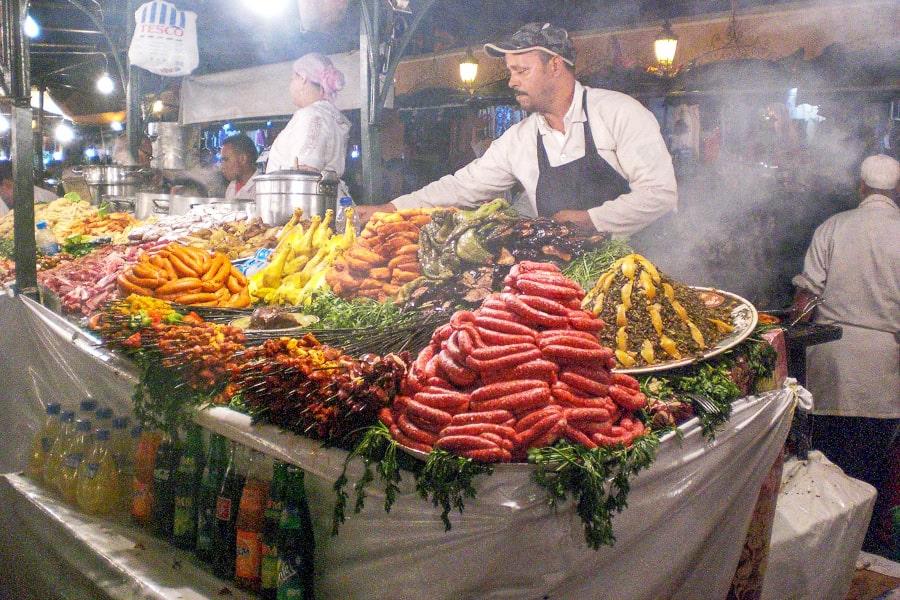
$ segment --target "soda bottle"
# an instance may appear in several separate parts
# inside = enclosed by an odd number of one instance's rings
[[[175,546],[186,549],[194,549],[196,542],[197,518],[197,502],[200,482],[203,474],[205,458],[202,430],[199,425],[191,424],[188,428],[184,448],[180,457],[175,477],[173,526],[172,531],[172,539]]]
[[[273,467],[273,477],[269,495],[266,504],[261,535],[261,562],[260,597],[264,600],[276,600],[278,583],[278,568],[277,539],[280,519],[284,504],[288,481],[287,482],[288,467],[287,463],[275,460]]]
[[[49,256],[59,253],[59,245],[55,234],[45,221],[40,221],[36,224],[35,241],[37,250],[43,254]]]
[[[299,467],[289,466],[289,478],[288,491],[279,525],[278,542],[278,579],[277,600],[309,600],[314,598],[314,539],[311,518],[306,498],[304,482],[304,472]]]
[[[209,443],[209,453],[203,471],[199,488],[197,504],[197,528],[195,552],[199,559],[212,563],[213,559],[213,543],[216,526],[215,516],[218,494],[221,487],[228,461],[228,439],[219,434],[211,433]]]
[[[62,462],[67,448],[74,437],[75,431],[75,412],[71,410],[66,410],[61,412],[60,417],[60,430],[53,443],[44,463],[43,472],[43,480],[46,487],[53,489],[57,489],[62,466]]]
[[[235,582],[238,587],[247,590],[258,592],[260,588],[261,546],[261,535],[263,524],[265,507],[270,491],[272,475],[270,460],[265,455],[251,450],[247,477],[240,500],[236,526],[236,547]]]
[[[165,433],[157,449],[153,472],[151,511],[151,529],[157,535],[167,540],[172,537],[175,499],[175,482],[181,451],[180,446],[177,439]]]
[[[346,211],[354,205],[351,197],[343,197],[339,199],[335,219],[335,225],[334,229],[335,235],[339,235],[344,234],[348,223],[358,234],[360,227],[360,220],[355,210]],[[352,215],[349,224],[347,218],[348,214]]]
[[[68,502],[76,503],[76,490],[78,470],[79,466],[90,450],[93,444],[92,425],[91,420],[81,419],[76,422],[76,434],[72,441],[67,448],[64,456],[58,482],[58,490]]]
[[[43,425],[34,438],[31,445],[27,474],[33,480],[39,483],[43,480],[43,471],[46,460],[54,441],[59,433],[61,425],[60,416],[62,406],[58,403],[49,403],[45,409],[46,415]]]
[[[239,504],[245,480],[245,473],[244,448],[232,442],[229,448],[229,457],[221,487],[217,496],[213,545],[213,569],[215,574],[224,579],[233,579],[235,574],[236,542],[236,523]]]
[[[150,524],[152,496],[153,476],[157,449],[161,440],[161,436],[158,432],[143,428],[137,446],[134,464],[134,476],[132,484],[131,505],[131,515],[136,522],[144,527]]]
[[[116,493],[117,503],[116,509],[124,509],[126,505],[130,507],[131,498],[130,493],[133,474],[133,450],[140,435],[139,429],[133,445],[131,434],[129,430],[129,418],[124,416],[113,418],[110,442],[110,450],[115,463],[118,482],[118,489]]]
[[[110,429],[97,429],[94,434],[94,442],[90,451],[81,463],[78,469],[76,488],[76,500],[79,507],[87,513],[108,513],[116,507],[119,488],[118,475],[113,455],[110,446]]]

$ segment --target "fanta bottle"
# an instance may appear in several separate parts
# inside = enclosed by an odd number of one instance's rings
[[[43,425],[34,438],[31,446],[27,474],[33,480],[40,483],[43,479],[43,470],[46,459],[59,432],[61,424],[60,417],[62,406],[58,403],[49,403],[46,408],[46,416]]]
[[[152,496],[153,474],[158,446],[162,438],[160,432],[144,429],[141,434],[137,447],[134,464],[134,472],[132,492],[131,514],[135,521],[144,527],[149,525],[151,516]]]
[[[87,456],[82,460],[78,470],[76,489],[76,500],[79,507],[87,513],[106,513],[112,511],[116,506],[120,489],[115,461],[110,448],[110,431],[106,429],[100,429],[95,432],[93,445]]]

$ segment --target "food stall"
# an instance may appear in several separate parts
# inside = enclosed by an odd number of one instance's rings
[[[366,486],[366,504],[359,514],[346,507],[336,536],[331,535],[336,502],[334,484],[344,472],[348,448],[323,446],[323,438],[297,435],[289,423],[254,419],[233,404],[192,412],[188,415],[207,428],[307,471],[307,489],[316,530],[316,589],[323,597],[360,597],[359,580],[370,580],[363,597],[403,597],[423,594],[436,597],[574,597],[615,589],[632,598],[676,595],[703,598],[713,589],[725,595],[740,561],[761,485],[780,458],[799,392],[789,386],[739,398],[735,392],[728,420],[720,420],[712,437],[701,419],[682,420],[678,432],[664,433],[645,471],[630,479],[627,508],[613,517],[611,534],[602,544],[590,538],[576,502],[560,500],[554,509],[545,491],[533,479],[536,467],[525,463],[498,463],[491,474],[476,477],[462,512],[446,512],[447,531],[439,507],[419,497],[414,470],[402,473],[389,513],[384,511],[385,491],[376,482]],[[9,473],[21,469],[42,408],[53,399],[71,404],[88,395],[127,415],[139,407],[143,415],[164,420],[149,398],[134,396],[139,383],[147,391],[139,350],[128,343],[134,332],[147,336],[143,318],[123,321],[114,318],[131,281],[144,273],[140,266],[178,264],[178,255],[190,258],[188,247],[164,240],[175,237],[208,249],[221,236],[174,228],[165,233],[134,224],[122,235],[136,243],[100,250],[45,271],[41,279],[48,305],[59,299],[56,312],[23,296],[3,295],[0,307],[3,322],[20,325],[4,331],[4,370],[11,375],[3,389],[3,406],[10,406],[5,433]],[[47,548],[68,547],[74,538],[83,549],[74,555],[101,556],[104,559],[90,567],[70,555],[63,563],[79,572],[127,571],[128,586],[165,590],[169,580],[157,568],[171,556],[183,569],[202,568],[190,555],[145,539],[147,534],[114,515],[109,519],[77,517],[56,495],[19,475],[5,477],[4,493],[18,514],[8,530],[14,536],[33,537],[48,514],[55,525],[41,535]],[[323,260],[326,251],[336,250],[323,276],[311,276],[350,296],[363,291],[377,301],[398,290],[392,282],[403,269],[378,266],[388,229],[398,224],[375,219],[367,227],[383,235],[356,235],[351,229],[318,241],[323,254],[318,261],[301,261],[293,269]],[[523,264],[586,242],[548,222],[506,220],[492,238]],[[253,291],[261,298],[290,299],[289,306],[313,301],[292,284],[291,262],[278,251],[306,237],[313,240],[317,227],[290,222],[278,241],[263,234],[247,247],[273,242],[274,257],[250,278],[262,285],[274,264],[281,264],[278,279]],[[440,273],[443,285],[420,286],[415,296],[422,300],[454,297],[474,310],[488,310],[482,304],[503,294],[451,281],[461,273]],[[379,354],[387,356],[392,350],[419,352],[446,320],[414,322],[411,327],[395,314],[394,332],[406,333],[416,345],[394,335]],[[500,200],[457,220],[484,234],[480,227],[506,215],[505,203]],[[735,300],[735,321],[745,338],[755,326],[755,310],[745,301]],[[435,260],[417,266],[425,273],[448,265],[439,235],[427,236]],[[95,285],[97,272],[108,272],[106,294],[94,287],[93,296],[104,300],[88,308],[77,299],[84,294],[84,284]],[[194,378],[201,370],[188,358],[166,374],[176,380]],[[456,256],[478,261],[478,236],[467,237],[469,246],[455,246]],[[535,558],[510,568],[507,557],[525,545]],[[363,476],[364,460],[352,459],[346,468],[350,484]],[[315,334],[335,346],[341,345],[338,330],[318,329]],[[227,307],[188,307],[213,319],[216,310],[234,319]],[[354,273],[377,273],[381,279],[374,285],[353,281]],[[638,268],[623,258],[610,263],[640,279]],[[224,253],[203,249],[210,264],[226,264]],[[101,315],[99,330],[87,328],[87,316]],[[147,292],[164,298],[165,281]],[[256,342],[278,344],[279,333]],[[158,299],[139,301],[140,305],[167,304]],[[427,219],[408,237],[418,239]],[[243,401],[249,407],[255,398],[246,391]],[[148,567],[135,552],[150,554]],[[178,388],[156,388],[159,397]],[[141,342],[152,352],[152,335]],[[372,343],[383,336],[366,330]],[[553,281],[563,281],[561,273],[548,273]],[[75,274],[90,271],[93,282]],[[114,538],[94,535],[97,528]],[[115,597],[113,583],[104,592]],[[173,216],[153,224],[173,223]],[[586,296],[598,305],[599,295]],[[221,384],[200,378],[200,384]]]

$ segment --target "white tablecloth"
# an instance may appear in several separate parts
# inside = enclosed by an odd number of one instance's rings
[[[582,600],[588,598],[724,598],[730,586],[760,486],[781,448],[789,430],[795,395],[788,388],[735,402],[731,422],[710,441],[703,439],[696,420],[682,425],[683,439],[669,438],[661,444],[655,464],[633,481],[628,508],[614,519],[617,545],[594,551],[585,546],[582,524],[569,503],[553,514],[547,506],[545,493],[532,482],[528,466],[499,466],[493,476],[478,478],[478,499],[467,501],[464,513],[451,515],[453,530],[445,533],[437,509],[414,493],[411,475],[404,478],[401,493],[390,513],[382,511],[383,498],[377,487],[370,489],[365,511],[350,515],[337,537],[329,537],[333,499],[331,488],[342,466],[345,453],[267,426],[251,426],[247,417],[223,408],[199,414],[201,424],[277,457],[299,464],[308,471],[308,492],[316,528],[317,597],[327,599],[517,599],[544,598]],[[0,405],[11,418],[1,420],[5,464],[10,471],[22,467],[28,442],[41,423],[43,406],[52,399],[74,404],[89,392],[118,411],[127,408],[134,378],[107,356],[94,354],[87,341],[40,307],[17,298],[0,297],[0,370],[8,383],[0,388]],[[350,480],[361,468],[355,464]]]

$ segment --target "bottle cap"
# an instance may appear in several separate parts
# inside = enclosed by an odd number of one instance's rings
[[[341,199],[340,197],[339,205],[343,207],[351,206],[352,204],[352,198],[350,197],[342,197]]]
[[[86,399],[81,401],[79,407],[81,411],[92,411],[96,409],[97,405],[96,400],[90,399]]]
[[[110,438],[110,431],[107,429],[99,429],[95,431],[95,436],[98,441],[108,441]]]
[[[137,425],[131,429],[131,437],[136,438],[140,437],[144,428],[140,425]]]
[[[121,416],[113,418],[112,423],[112,427],[115,429],[127,429],[129,422],[129,418],[125,416]]]
[[[113,415],[112,409],[108,407],[101,407],[96,410],[95,414],[98,419],[111,419]]]
[[[46,221],[40,221],[36,224],[36,228],[40,230],[47,228],[47,224]]]
[[[58,403],[49,403],[46,408],[46,413],[49,415],[57,415],[61,413],[61,405]]]
[[[61,413],[61,421],[66,422],[74,422],[75,412],[71,410],[66,410]]]
[[[80,432],[85,431],[91,431],[92,424],[90,420],[86,419],[79,419],[76,423],[76,430]]]

